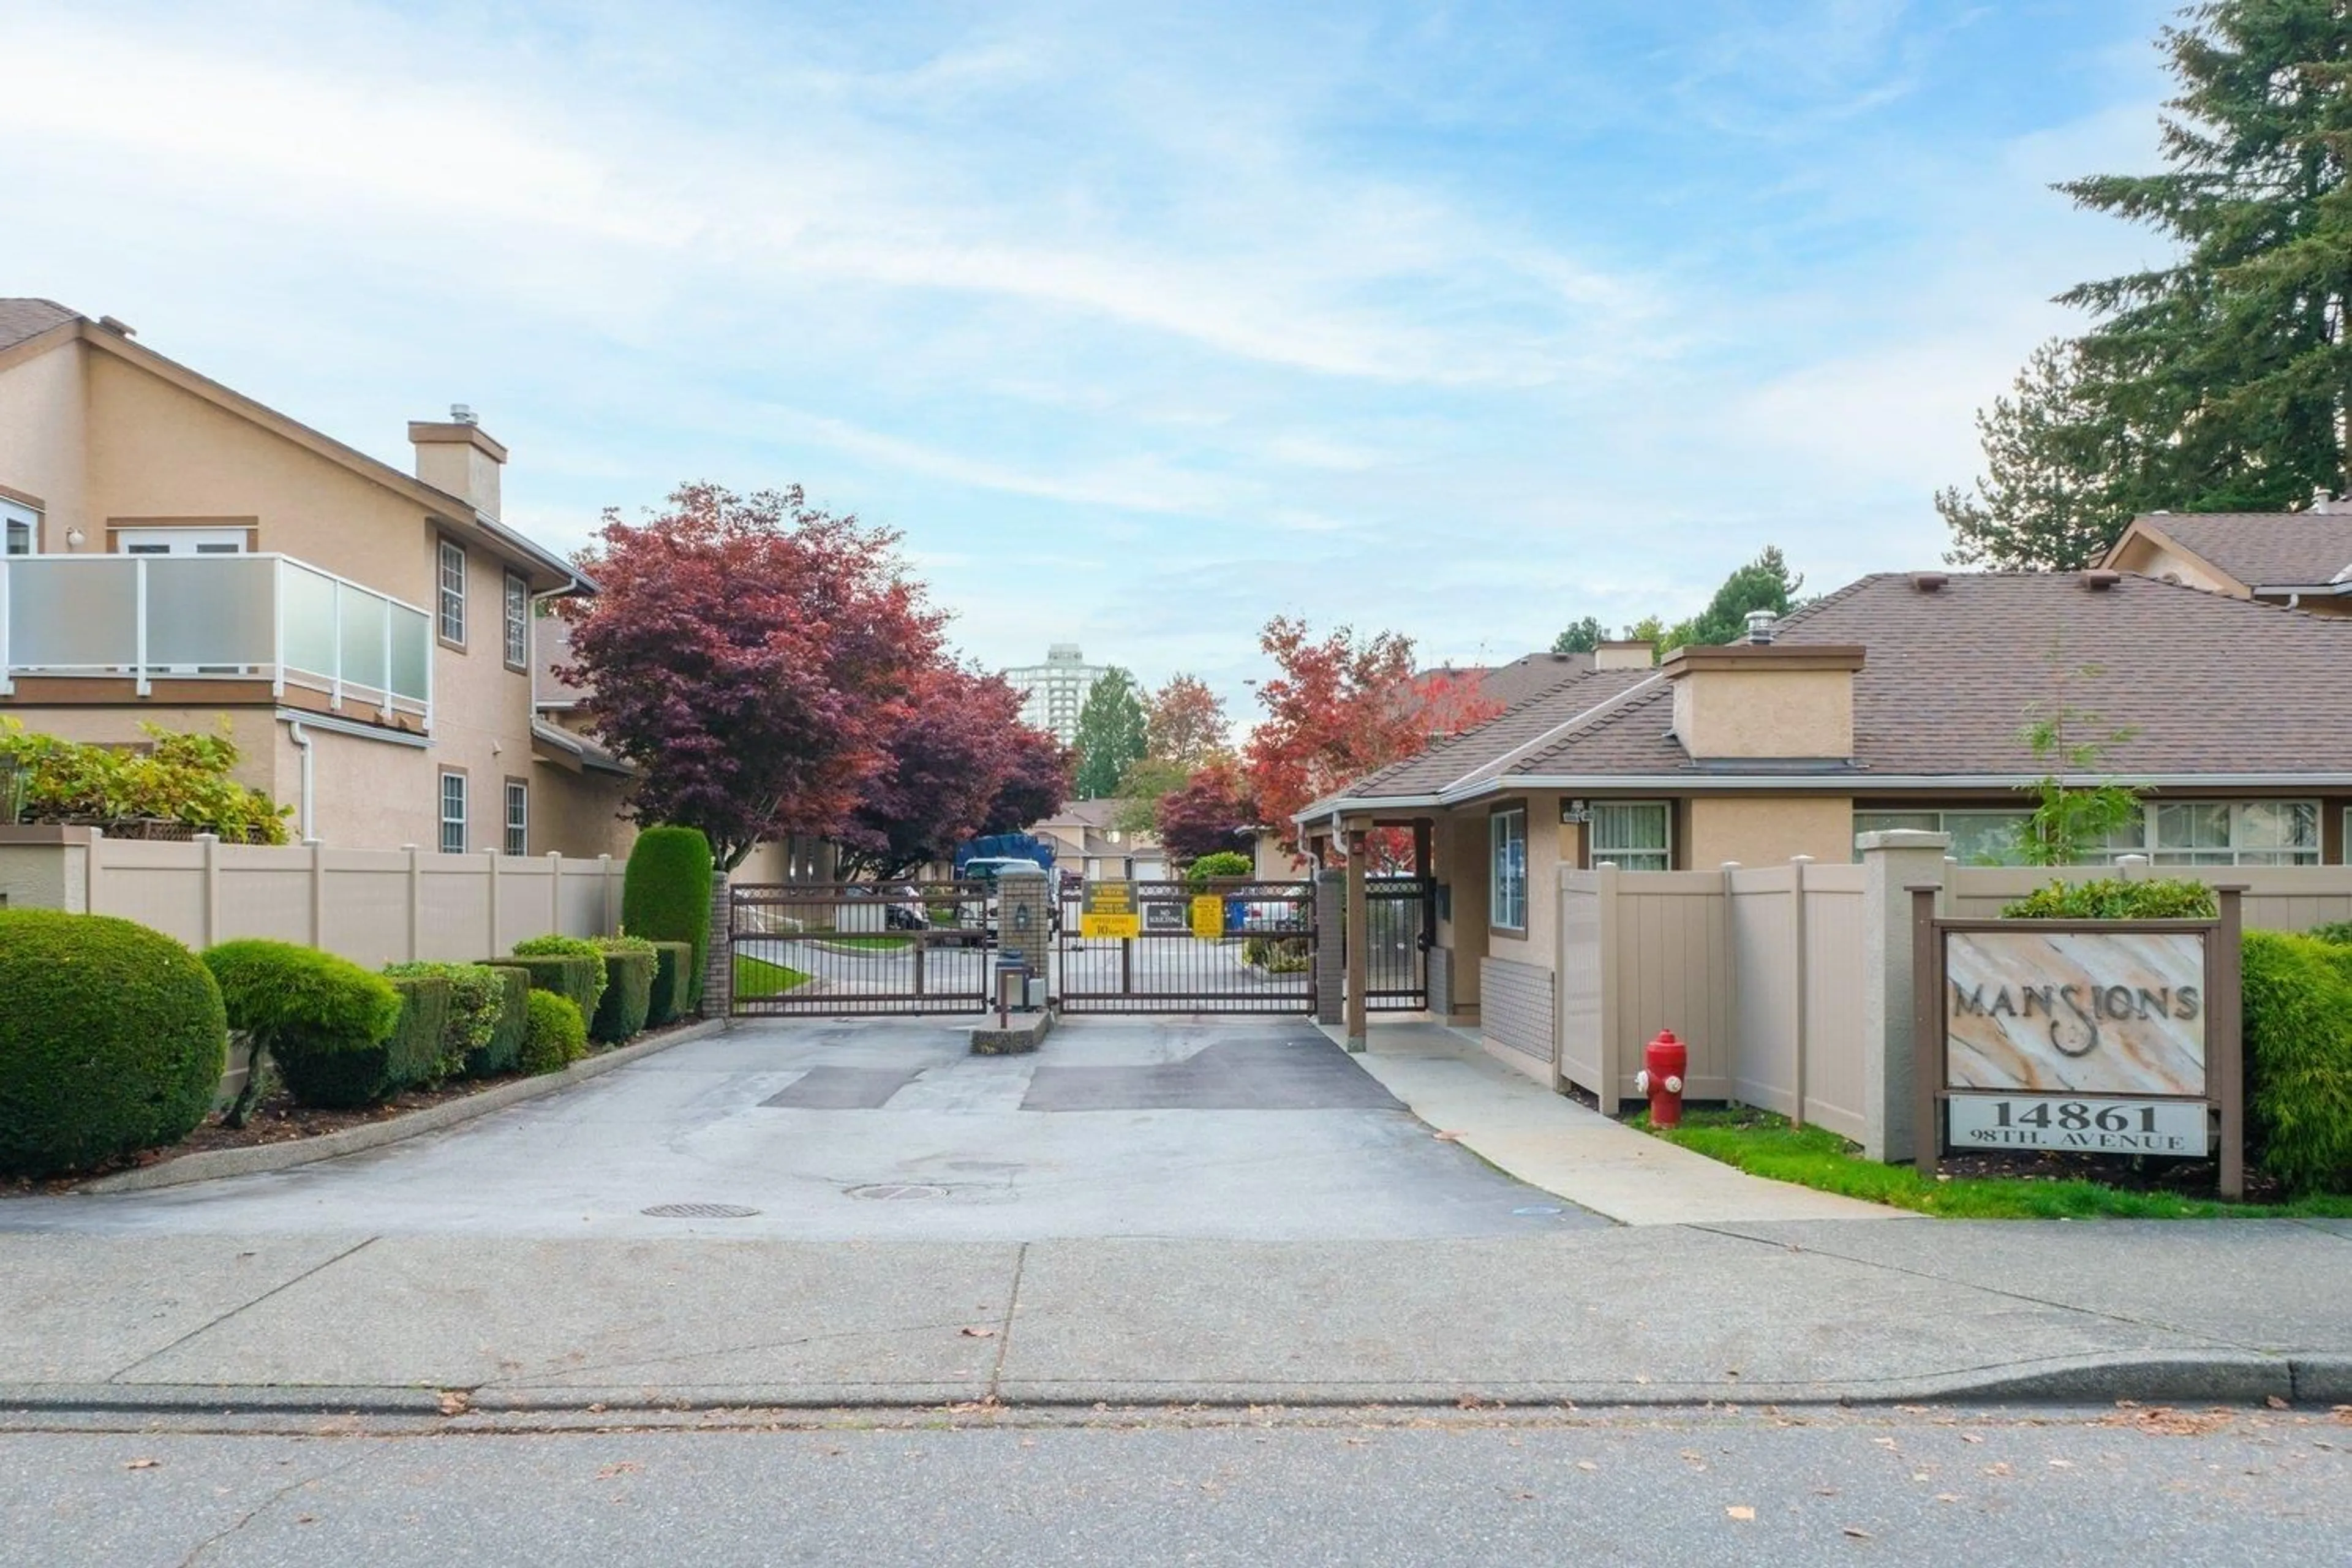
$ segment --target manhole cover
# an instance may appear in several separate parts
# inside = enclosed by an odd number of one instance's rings
[[[653,1205],[640,1210],[643,1215],[657,1217],[693,1218],[740,1218],[755,1216],[761,1212],[755,1208],[726,1204],[708,1203],[676,1203]]]
[[[847,1194],[853,1198],[873,1200],[896,1200],[945,1198],[949,1189],[939,1185],[917,1184],[877,1184],[848,1188]]]

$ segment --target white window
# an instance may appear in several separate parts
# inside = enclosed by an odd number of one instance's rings
[[[1490,815],[1491,874],[1490,889],[1490,924],[1496,929],[1524,931],[1527,925],[1527,814],[1524,807],[1512,807]]]
[[[34,553],[38,533],[38,514],[30,509],[11,501],[0,500],[0,531],[5,531],[5,553],[8,555],[23,555]]]
[[[1670,807],[1665,802],[1599,802],[1591,806],[1589,861],[1595,865],[1609,861],[1628,871],[1663,871],[1671,868]]]
[[[520,670],[529,668],[530,648],[530,599],[527,581],[515,574],[508,573],[504,580],[504,621],[505,661],[510,667]]]
[[[438,589],[439,635],[446,641],[462,646],[466,638],[467,582],[467,557],[464,548],[445,540],[439,546],[439,585]]]
[[[445,772],[440,776],[440,849],[442,853],[463,854],[467,848],[467,778],[462,773]]]
[[[2023,853],[2024,832],[2032,814],[2024,810],[1964,809],[1947,811],[1856,811],[1853,819],[1854,835],[1879,831],[1913,830],[1946,833],[1952,838],[1948,853],[1961,864],[1975,866],[2014,866],[2026,864]]]
[[[2320,862],[2319,809],[2316,801],[2146,802],[2141,817],[2110,837],[2105,859],[2126,854],[2145,854],[2158,866],[2234,865],[2244,866],[2311,865]]]
[[[529,855],[528,822],[529,818],[529,795],[527,782],[509,778],[505,784],[505,834],[504,851],[507,856],[520,857]]]

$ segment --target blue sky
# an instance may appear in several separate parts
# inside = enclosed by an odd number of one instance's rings
[[[1411,634],[1431,663],[1512,658],[1580,615],[1686,614],[1738,563],[1777,542],[1815,587],[1937,560],[1945,543],[1930,492],[1974,471],[1971,413],[2065,317],[2049,295],[2156,254],[2148,240],[2047,190],[2068,174],[2151,166],[2163,81],[2152,39],[2172,8],[2139,0],[1908,5],[1885,0],[1555,0],[1550,4],[1073,4],[26,5],[0,0],[0,184],[9,205],[1,287],[129,320],[148,344],[380,457],[405,465],[404,422],[467,401],[509,447],[509,520],[570,548],[608,503],[635,512],[689,478],[749,489],[801,482],[820,503],[898,527],[972,656],[1002,666],[1070,639],[1153,680],[1190,668],[1245,704],[1257,626],[1276,612]]]

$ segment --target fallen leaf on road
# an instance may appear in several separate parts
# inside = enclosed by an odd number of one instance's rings
[[[1450,1130],[1435,1131],[1433,1136],[1436,1141],[1450,1142],[1458,1141],[1463,1135],[1459,1131]]]
[[[2289,1401],[2280,1396],[2274,1394],[2266,1396],[2265,1404],[2268,1407],[2273,1410],[2284,1410],[2290,1407]]]
[[[1960,1500],[1958,1494],[1948,1492],[1936,1494],[1936,1501],[1949,1503],[1955,1503]]]
[[[1746,1505],[1729,1505],[1725,1509],[1728,1519],[1738,1521],[1752,1521],[1756,1516],[1754,1507]]]
[[[138,1458],[126,1462],[122,1468],[127,1470],[135,1470],[157,1468],[162,1461],[152,1458]]]
[[[641,1469],[641,1464],[634,1461],[617,1461],[603,1466],[596,1473],[596,1479],[612,1479],[625,1474],[634,1473]]]
[[[2006,1461],[1999,1462],[1984,1467],[1983,1474],[2006,1477],[2013,1473],[2011,1466]]]
[[[992,1328],[966,1326],[960,1331],[962,1336],[982,1339],[996,1336],[997,1331]]]
[[[446,1416],[457,1416],[467,1413],[470,1407],[470,1396],[462,1391],[445,1391],[439,1395],[439,1412]]]
[[[1970,1433],[1965,1433],[1960,1435],[1962,1441],[1971,1444],[1981,1444],[1985,1439],[1981,1435]]]
[[[1819,1487],[1812,1489],[1813,1495],[1824,1497],[1833,1497],[1839,1495],[1839,1489],[1832,1487]]]
[[[311,1524],[316,1522],[316,1516],[309,1514],[300,1514],[296,1517],[294,1521],[299,1524]]]
[[[2074,1462],[2069,1459],[2062,1458],[2052,1458],[2047,1461],[2049,1468],[2074,1468]]]
[[[1501,1401],[1488,1401],[1474,1394],[1465,1394],[1457,1397],[1456,1407],[1466,1410],[1475,1410],[1491,1408],[1501,1408]]]
[[[1580,1460],[1576,1462],[1576,1468],[1588,1472],[1597,1471],[1598,1467],[1595,1462],[1589,1460]]]
[[[1874,1539],[1872,1532],[1859,1527],[1848,1526],[1843,1528],[1843,1534],[1850,1538],[1860,1540],[1869,1540]]]

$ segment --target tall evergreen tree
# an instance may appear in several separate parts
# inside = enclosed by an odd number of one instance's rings
[[[1661,640],[1660,652],[1685,645],[1724,645],[1739,639],[1747,634],[1747,615],[1764,609],[1778,616],[1788,615],[1796,604],[1795,595],[1804,581],[1801,575],[1791,575],[1780,549],[1768,545],[1755,560],[1736,569],[1725,579],[1707,606],[1698,616],[1675,625]]]
[[[1080,799],[1097,799],[1114,796],[1129,764],[1146,754],[1147,715],[1131,673],[1113,666],[1094,682],[1080,712],[1076,744],[1079,758],[1076,784]]]
[[[2208,0],[2160,36],[2179,90],[2162,124],[2163,174],[2087,177],[2060,186],[2081,205],[2148,225],[2181,247],[2169,265],[2081,285],[2059,298],[2095,315],[2055,386],[2030,365],[2011,412],[1987,415],[1990,475],[1973,511],[1962,497],[1943,509],[1955,528],[1957,559],[2034,568],[2077,564],[2086,554],[2076,534],[2095,521],[2105,546],[2135,511],[2288,508],[2319,488],[2347,488],[2347,420],[2352,420],[2352,346],[2346,343],[2347,307],[2352,305],[2352,16],[2337,0]],[[2038,487],[2023,476],[2042,463],[2066,469],[2063,482]],[[1991,438],[2005,433],[2026,442],[2006,458]]]
[[[2058,338],[2038,347],[2009,394],[1976,416],[1987,469],[1967,493],[1950,486],[1936,494],[1935,505],[1953,532],[1954,545],[1947,558],[1955,564],[2070,570],[2086,566],[2100,557],[2131,519],[2119,462],[2122,443],[2076,342]]]

